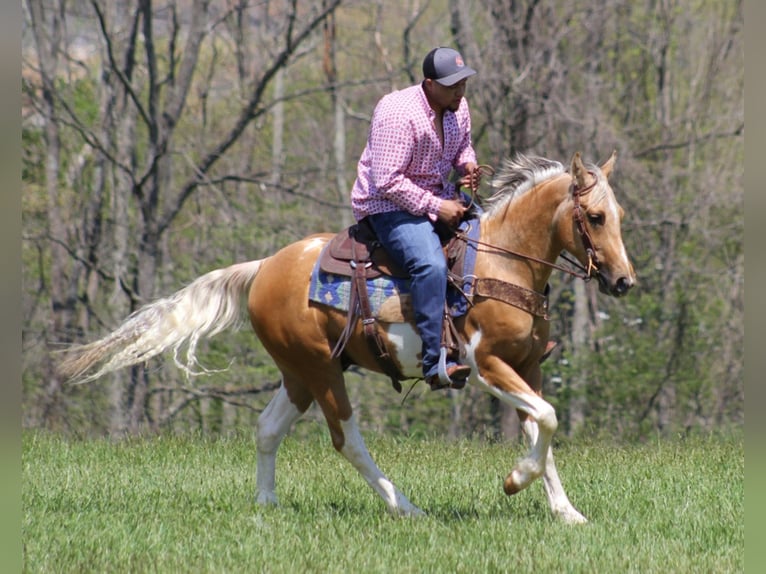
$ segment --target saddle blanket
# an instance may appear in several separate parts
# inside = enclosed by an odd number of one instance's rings
[[[349,277],[325,272],[319,268],[319,263],[314,265],[310,279],[309,300],[326,305],[339,310],[348,312],[351,288],[351,281]],[[367,285],[371,309],[374,316],[379,317],[384,304],[392,298],[398,296],[400,300],[409,298],[410,290],[410,280],[383,276],[367,280]],[[447,288],[447,304],[453,317],[464,315],[467,311],[467,302],[464,296],[451,286]],[[463,270],[461,276],[467,277],[472,275],[476,258],[476,243],[469,241],[467,245]],[[474,219],[461,224],[460,230],[472,239],[479,239],[479,219]]]

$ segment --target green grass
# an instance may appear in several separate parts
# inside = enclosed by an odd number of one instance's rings
[[[540,481],[510,499],[502,493],[502,479],[523,451],[519,446],[462,441],[368,436],[368,446],[382,469],[428,517],[421,519],[394,519],[386,513],[382,502],[343,458],[333,450],[325,434],[300,441],[288,437],[278,455],[277,492],[282,506],[264,509],[254,505],[254,442],[249,435],[221,439],[169,436],[119,441],[71,439],[30,431],[23,436],[22,529],[24,572],[505,572],[688,573],[744,571],[744,437],[678,439],[631,446],[590,443],[564,444],[556,451],[560,474],[571,500],[591,521],[585,526],[567,526],[551,519]]]

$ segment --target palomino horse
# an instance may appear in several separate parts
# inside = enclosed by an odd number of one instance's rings
[[[252,327],[282,373],[282,384],[259,418],[257,432],[257,503],[275,504],[275,466],[277,449],[291,426],[316,400],[326,419],[334,447],[357,469],[394,515],[422,514],[379,469],[368,452],[354,417],[342,374],[349,363],[380,372],[376,357],[362,335],[362,325],[357,325],[341,357],[332,358],[332,351],[347,322],[346,312],[308,301],[309,279],[319,254],[333,235],[314,235],[287,246],[272,256],[209,272],[170,297],[149,304],[132,314],[112,333],[98,341],[74,348],[61,365],[61,373],[75,381],[91,380],[116,369],[139,363],[172,347],[176,363],[190,374],[196,365],[196,343],[238,323],[242,295],[248,295],[248,308]],[[597,277],[602,292],[621,297],[634,285],[635,275],[621,238],[622,211],[607,180],[615,163],[615,154],[602,166],[584,165],[578,153],[574,155],[568,173],[558,161],[520,156],[506,162],[494,179],[495,192],[486,202],[476,246],[475,276],[513,284],[543,294],[559,254],[565,251],[574,256],[585,271],[581,278]],[[474,296],[466,314],[455,321],[472,373],[469,381],[516,409],[531,448],[504,479],[505,493],[516,494],[542,475],[552,513],[569,523],[587,521],[571,504],[558,477],[551,449],[551,440],[558,423],[554,408],[542,398],[540,361],[547,346],[549,321],[493,297]],[[413,379],[420,378],[420,340],[411,322],[381,323],[381,331],[403,375]],[[179,361],[178,352],[186,344],[186,363]]]

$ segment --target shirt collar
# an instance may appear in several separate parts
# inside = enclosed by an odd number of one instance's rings
[[[435,118],[435,112],[430,105],[427,98],[424,87],[424,80],[419,87],[419,95],[424,109],[429,119]]]

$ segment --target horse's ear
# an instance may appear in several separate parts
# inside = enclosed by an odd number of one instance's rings
[[[578,188],[582,188],[586,187],[586,182],[585,177],[587,173],[582,161],[580,152],[576,152],[572,159],[570,172]]]
[[[600,168],[604,176],[607,178],[609,177],[613,169],[616,159],[616,149],[610,157]]]

